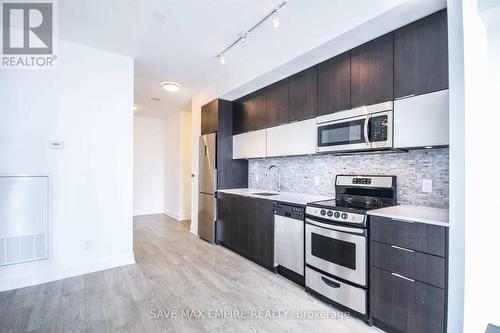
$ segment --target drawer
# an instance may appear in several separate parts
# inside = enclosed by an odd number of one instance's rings
[[[350,285],[330,277],[330,276],[322,274],[306,266],[305,274],[306,286],[307,287],[330,299],[335,302],[339,303],[352,309],[364,315],[367,315],[367,295],[366,290],[356,287]]]
[[[445,275],[446,267],[445,258],[415,251],[374,241],[370,242],[370,265],[414,279],[421,282],[427,283],[440,288],[445,288]]]
[[[440,333],[444,332],[445,322],[445,290],[403,277],[395,275],[389,272],[372,267],[371,271],[370,288],[370,316],[376,326],[390,332],[429,333]]]
[[[373,240],[410,249],[443,257],[446,255],[446,228],[444,227],[428,224],[399,221],[388,218],[374,216],[370,216],[370,239]]]

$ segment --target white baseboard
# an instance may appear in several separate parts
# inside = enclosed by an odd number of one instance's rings
[[[169,217],[178,221],[180,221],[180,216],[176,213],[168,211],[165,211],[163,214]]]
[[[131,264],[135,264],[134,253],[121,256],[99,259],[81,266],[69,268],[65,268],[49,270],[38,270],[29,274],[18,275],[0,279],[0,291],[15,289],[36,285],[63,279],[95,272]]]

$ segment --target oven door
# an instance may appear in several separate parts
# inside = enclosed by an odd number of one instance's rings
[[[322,223],[311,219],[306,219],[306,264],[321,270],[332,275],[364,287],[366,284],[366,272],[367,260],[366,251],[367,241],[365,229],[339,226]]]
[[[370,115],[363,115],[361,116],[317,124],[317,152],[337,151],[358,150],[368,150],[372,148],[369,139],[369,123]]]

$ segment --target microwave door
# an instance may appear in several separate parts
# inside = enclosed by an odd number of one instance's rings
[[[362,116],[317,124],[317,152],[338,151],[361,150],[366,150],[371,148],[369,137],[369,115],[364,115]]]

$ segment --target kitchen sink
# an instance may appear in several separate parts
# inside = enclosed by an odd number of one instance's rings
[[[279,195],[279,193],[264,192],[261,192],[257,193],[252,193],[255,195],[266,196],[270,196]]]

